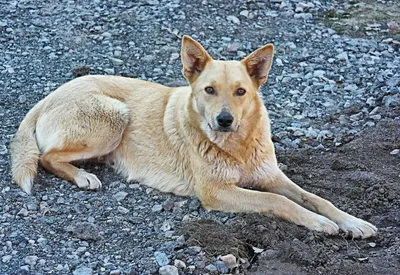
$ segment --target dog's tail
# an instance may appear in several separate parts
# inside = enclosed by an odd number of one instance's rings
[[[40,152],[35,137],[35,131],[37,120],[43,106],[43,99],[31,109],[21,123],[10,145],[11,152],[12,174],[14,180],[26,193],[30,194],[31,192],[34,177],[36,176],[39,156]]]

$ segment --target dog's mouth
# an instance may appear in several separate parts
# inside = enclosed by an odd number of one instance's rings
[[[218,132],[228,133],[229,132],[235,132],[238,130],[235,130],[230,127],[217,127],[214,129],[208,122],[208,127],[209,127],[211,131]]]

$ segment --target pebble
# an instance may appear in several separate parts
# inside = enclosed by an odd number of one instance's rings
[[[153,206],[151,210],[153,211],[151,212],[161,212],[163,210],[163,206],[161,204],[157,204]]]
[[[238,19],[236,16],[230,15],[228,17],[227,15],[227,20],[235,24],[239,25],[240,23],[239,17]]]
[[[202,251],[202,248],[198,246],[190,246],[192,247],[188,247],[187,250],[186,250],[188,254],[194,256],[198,254]]]
[[[208,264],[210,265],[205,266],[205,269],[210,272],[214,272],[218,271],[217,267],[212,264]]]
[[[118,206],[118,212],[123,213],[121,214],[125,214],[129,213],[129,209],[126,208],[121,206]]]
[[[26,96],[25,95],[21,95],[18,97],[19,103],[21,103],[22,104],[26,102],[27,100]]]
[[[229,268],[228,264],[222,261],[219,260],[214,262],[214,265],[220,273],[225,274],[229,272]]]
[[[341,61],[348,62],[349,58],[348,57],[347,52],[343,52],[339,54],[336,56],[337,61],[338,60]]]
[[[5,263],[9,262],[12,258],[12,255],[7,255],[2,257],[2,262]]]
[[[154,253],[154,254],[156,261],[157,262],[159,266],[164,266],[168,265],[169,261],[169,260],[166,254],[162,252],[158,252],[158,251]]]
[[[227,264],[230,269],[231,269],[237,266],[236,256],[235,258],[235,256],[231,254],[226,254],[228,255],[221,256],[218,258],[222,261]]]
[[[179,269],[184,269],[186,268],[186,264],[181,260],[175,259],[174,262],[174,266],[178,268]]]
[[[400,153],[400,149],[395,149],[391,151],[390,154],[393,155],[398,155]]]
[[[125,199],[128,195],[128,193],[123,191],[120,191],[118,192],[113,195],[113,199],[119,202]]]
[[[24,262],[29,265],[33,267],[34,266],[36,265],[38,258],[37,256],[27,256],[26,258],[25,256]]]
[[[65,229],[67,232],[71,232],[75,235],[73,236],[76,237],[82,240],[98,240],[100,237],[100,231],[99,227],[92,223],[88,222],[78,222],[78,223],[66,227]]]
[[[179,272],[177,267],[169,265],[165,265],[167,266],[162,266],[159,270],[159,274],[162,275],[179,275]]]
[[[93,273],[93,272],[92,268],[86,267],[80,267],[78,268],[73,271],[73,275],[92,275]]]
[[[17,214],[17,216],[25,216],[25,217],[29,215],[29,213],[27,209],[26,208],[22,208]]]

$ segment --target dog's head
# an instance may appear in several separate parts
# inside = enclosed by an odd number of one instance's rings
[[[269,44],[257,50],[252,53],[242,61],[223,61],[213,60],[212,58],[200,44],[187,36],[183,36],[181,55],[183,66],[183,72],[185,77],[191,85],[195,111],[199,114],[201,127],[209,136],[213,133],[236,132],[240,129],[241,122],[245,121],[248,123],[258,118],[254,117],[256,109],[260,108],[260,101],[257,92],[260,86],[267,80],[269,71],[272,63],[274,50],[273,45]]]

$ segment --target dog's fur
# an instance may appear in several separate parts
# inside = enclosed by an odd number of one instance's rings
[[[160,190],[182,196],[196,195],[206,209],[234,212],[247,212],[270,213],[311,229],[332,234],[338,233],[339,228],[355,237],[367,238],[376,234],[377,230],[372,224],[352,216],[334,207],[332,203],[300,188],[282,173],[278,167],[273,144],[270,137],[270,124],[267,111],[258,93],[259,88],[267,79],[273,58],[273,46],[269,44],[257,50],[241,61],[214,61],[200,44],[189,37],[184,36],[181,51],[184,75],[191,86],[173,88],[135,79],[112,76],[86,76],[75,79],[63,85],[37,104],[25,117],[11,145],[12,167],[13,178],[23,190],[30,194],[40,153],[40,162],[45,169],[86,189],[95,190],[101,188],[101,183],[96,176],[74,166],[69,162],[104,157],[112,163],[116,169],[130,180],[138,180],[147,185]],[[218,121],[220,113],[229,114],[233,120],[233,124],[222,127]]]

